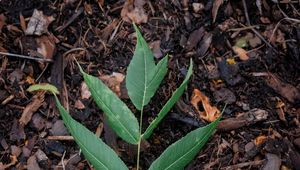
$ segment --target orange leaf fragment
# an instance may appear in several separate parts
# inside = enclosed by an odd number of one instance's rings
[[[239,56],[240,60],[245,61],[249,59],[249,56],[247,55],[247,51],[242,48],[235,46],[232,47],[232,48],[235,53]]]
[[[209,122],[213,122],[214,121],[220,116],[221,112],[215,106],[211,106],[210,103],[209,98],[202,93],[202,92],[197,89],[194,89],[191,99],[191,103],[195,108],[197,111],[201,119],[203,119]],[[198,103],[201,102],[204,109],[204,111],[200,111],[199,108]]]
[[[259,135],[261,136],[256,137],[254,141],[255,145],[260,145],[267,141],[268,137],[264,135]]]

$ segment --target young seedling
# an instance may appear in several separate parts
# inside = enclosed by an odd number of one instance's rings
[[[117,135],[127,142],[136,145],[138,149],[136,168],[139,170],[140,166],[140,153],[141,141],[149,138],[154,130],[182,95],[192,74],[193,63],[190,59],[190,65],[186,76],[179,88],[175,90],[170,98],[144,132],[142,132],[143,112],[144,106],[148,104],[154,95],[167,72],[167,68],[168,56],[166,56],[156,64],[152,52],[136,25],[133,25],[137,35],[137,43],[133,57],[127,69],[126,82],[126,86],[128,93],[130,99],[134,105],[140,112],[140,120],[138,121],[127,105],[98,78],[85,73],[78,63],[77,63],[84,80],[88,87],[97,106],[102,109],[107,118],[109,126],[115,131]],[[27,91],[44,90],[50,91],[55,97],[57,106],[65,124],[68,129],[81,149],[86,159],[98,170],[106,169],[107,170],[122,170],[128,169],[124,163],[111,148],[89,130],[72,118],[69,114],[63,107],[56,96],[59,91],[53,86],[48,84],[46,85],[33,85]],[[191,161],[205,144],[213,133],[221,118],[218,119],[204,127],[194,130],[167,148],[151,165],[149,170],[181,170]]]

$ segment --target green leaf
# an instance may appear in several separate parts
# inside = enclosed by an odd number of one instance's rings
[[[55,97],[57,106],[65,124],[69,131],[72,135],[82,151],[82,152],[87,160],[89,160],[92,165],[98,170],[128,170],[128,169],[124,163],[112,149],[108,146],[99,138],[89,130],[85,127],[72,118],[69,114],[63,107],[59,101],[55,95]]]
[[[139,30],[135,24],[133,24],[137,35],[137,43],[133,57],[127,69],[126,81],[126,85],[128,92],[128,94],[132,102],[138,110],[141,110],[143,106],[147,105],[155,93],[160,84],[167,72],[167,64],[168,56],[164,57],[157,65],[155,65],[154,58],[151,50]]]
[[[183,93],[192,74],[193,67],[193,63],[191,59],[189,69],[186,76],[184,80],[178,89],[173,93],[171,97],[168,101],[163,107],[156,118],[154,119],[146,130],[143,135],[143,138],[146,139],[150,137],[153,131],[158,125],[161,121],[167,114],[171,109],[174,105],[179,99]]]
[[[83,73],[84,80],[88,87],[90,91],[92,96],[99,108],[103,110],[105,115],[107,116],[108,123],[112,129],[116,132],[116,134],[129,143],[133,144],[137,144],[140,138],[138,122],[134,115],[130,110],[125,103],[120,100],[117,95],[108,88],[99,78],[89,75],[82,70],[79,65],[82,75]]]
[[[187,134],[187,135],[171,145],[162,153],[160,157],[155,160],[150,167],[149,170],[181,170],[196,156],[199,151],[206,143],[210,137],[213,133],[218,124],[221,117],[218,118],[218,119],[208,125],[204,127],[199,128]]]
[[[43,84],[38,84],[32,85],[26,90],[30,92],[41,90],[48,91],[54,94],[59,94],[59,93],[58,89],[54,86],[50,84],[46,83],[41,83]]]

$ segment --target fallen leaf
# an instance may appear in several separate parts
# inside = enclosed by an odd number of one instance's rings
[[[215,0],[213,4],[212,12],[213,20],[213,24],[215,21],[218,13],[219,7],[223,4],[223,0]]]
[[[21,118],[19,120],[20,124],[24,126],[28,124],[29,120],[30,121],[33,114],[34,113],[36,112],[43,103],[44,102],[45,92],[43,91],[44,92],[39,92],[35,95],[32,98],[32,102],[31,102],[27,105],[23,111]]]
[[[194,106],[198,113],[201,119],[203,119],[209,122],[213,122],[215,120],[219,117],[221,113],[215,106],[211,106],[209,100],[209,98],[202,93],[202,92],[197,89],[194,89],[191,99],[191,104]],[[204,109],[204,111],[200,111],[199,108],[198,103],[201,102]]]
[[[163,55],[163,54],[160,48],[161,42],[160,40],[158,40],[151,42],[149,45],[149,46],[153,53],[154,57],[158,59],[162,57]]]
[[[270,73],[267,79],[266,80],[267,85],[273,89],[276,92],[285,98],[290,102],[292,103],[300,101],[300,93],[298,89],[292,85],[288,83],[286,83],[282,81],[276,76]]]
[[[90,15],[94,14],[93,13],[93,11],[91,5],[92,4],[90,4],[86,2],[84,2],[84,8],[86,13]]]
[[[265,142],[267,142],[265,141],[269,138],[268,137],[264,135],[259,135],[261,136],[256,137],[254,141],[255,146],[256,145],[260,145],[264,143]]]
[[[82,104],[81,100],[76,100],[75,104],[74,105],[75,108],[80,110],[85,109],[85,107],[83,103]]]
[[[236,97],[234,93],[230,90],[226,88],[222,88],[217,90],[213,93],[216,103],[217,102],[223,102],[227,104],[231,104],[235,102],[236,101]]]
[[[0,162],[0,170],[8,169],[10,167],[16,164],[18,161],[16,156],[10,156],[11,162],[8,164],[2,164],[2,162]]]
[[[261,169],[264,170],[279,170],[281,165],[281,160],[279,156],[274,154],[268,153],[266,155],[266,159],[267,161],[263,168]]]
[[[195,30],[190,34],[186,44],[186,47],[185,47],[187,50],[188,51],[192,50],[193,48],[197,46],[197,45],[201,40],[204,34],[205,29],[203,28],[205,27],[200,27],[200,28]]]
[[[285,114],[284,109],[285,105],[283,101],[281,99],[277,98],[276,107],[276,111],[280,120],[284,121],[282,122],[287,122],[286,117],[285,119]]]
[[[109,88],[119,96],[121,96],[121,84],[123,81],[125,77],[123,74],[114,72],[110,75],[103,75],[99,77]]]
[[[2,15],[1,13],[0,18],[0,32],[1,32],[3,27],[6,23],[6,18],[3,13]]]
[[[247,56],[247,51],[242,48],[235,46],[232,47],[232,48],[235,53],[239,56],[240,60],[245,61],[249,59],[248,54]]]
[[[35,38],[37,45],[37,52],[42,55],[45,59],[52,59],[55,54],[56,50],[55,37],[52,35],[43,35],[39,37],[37,37]]]
[[[121,16],[124,21],[129,22],[135,22],[136,24],[147,23],[148,19],[148,16],[144,10],[144,8],[143,7],[146,2],[143,0],[126,0],[121,12]]]
[[[227,64],[232,65],[236,64],[236,62],[234,58],[229,58],[227,59],[226,60]]]
[[[91,95],[91,94],[85,82],[82,82],[81,85],[81,99],[89,99]]]
[[[20,24],[23,31],[24,33],[26,30],[26,24],[24,16],[23,17],[22,13],[19,14]]]
[[[38,11],[40,10],[35,9],[32,16],[31,17],[27,26],[27,28],[25,32],[26,35],[36,35],[40,36],[41,35],[48,32],[48,27],[50,23],[54,21],[54,17],[52,16],[47,16],[43,14],[43,11]]]
[[[197,53],[200,57],[204,56],[211,44],[212,40],[212,34],[210,33],[206,33],[208,34],[205,34],[203,38],[199,44],[200,44],[200,48],[198,50],[197,48]]]
[[[40,168],[38,163],[36,159],[36,157],[37,156],[33,155],[29,157],[27,161],[27,169],[32,170],[41,170],[41,168]]]

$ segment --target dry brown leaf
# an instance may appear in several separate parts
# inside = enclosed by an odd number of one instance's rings
[[[269,86],[276,92],[285,98],[290,102],[293,103],[299,101],[300,101],[300,92],[297,88],[290,84],[286,83],[282,81],[277,77],[274,75],[270,73],[268,78],[266,80],[268,86]]]
[[[12,166],[16,164],[18,161],[16,156],[10,156],[11,162],[8,164],[2,164],[4,163],[0,162],[0,170],[4,170],[7,169]]]
[[[80,101],[82,100],[76,100],[75,104],[74,105],[75,108],[80,110],[85,109],[85,105]]]
[[[124,21],[128,22],[132,22],[132,21],[136,23],[136,24],[147,23],[148,19],[148,16],[144,10],[143,5],[144,7],[145,1],[143,0],[126,0],[121,12],[121,16]]]
[[[26,24],[24,16],[20,13],[19,17],[20,19],[20,24],[23,31],[24,33],[26,30]]]
[[[43,35],[39,37],[36,37],[35,39],[37,43],[37,52],[47,59],[52,59],[56,51],[55,37],[51,35]]]
[[[91,5],[92,4],[90,4],[86,2],[84,2],[84,8],[86,13],[90,15],[94,14],[93,13],[93,11]]]
[[[196,109],[201,119],[203,119],[209,122],[213,122],[215,120],[219,117],[221,113],[215,106],[211,106],[210,103],[209,98],[202,93],[202,92],[197,89],[194,89],[191,99],[191,103]],[[199,108],[198,103],[201,102],[204,109],[204,111],[203,112],[199,110]]]
[[[123,81],[125,77],[123,74],[114,72],[110,75],[103,75],[99,77],[109,88],[119,96],[121,96],[121,84]]]
[[[213,6],[212,10],[213,22],[214,23],[216,19],[218,12],[219,8],[223,3],[224,0],[215,0]]]
[[[276,111],[278,115],[279,119],[285,122],[286,122],[285,114],[284,109],[285,105],[283,101],[281,99],[277,98],[276,109]]]
[[[43,11],[38,11],[40,10],[35,9],[32,16],[31,17],[26,30],[25,33],[27,35],[37,35],[39,36],[43,34],[48,32],[48,27],[50,23],[54,21],[54,17],[52,16],[47,16],[43,14]]]
[[[3,27],[6,23],[6,18],[3,13],[2,15],[1,13],[0,18],[0,33]]]
[[[91,94],[85,82],[82,82],[81,85],[81,99],[89,99],[91,95]]]
[[[260,145],[267,141],[268,137],[264,135],[259,135],[261,136],[256,137],[254,141],[255,146],[256,145]]]
[[[43,103],[44,102],[44,98],[45,92],[38,92],[37,94],[33,96],[33,98],[32,102],[31,102],[27,105],[23,111],[21,118],[19,120],[20,124],[24,126],[30,121],[32,116],[34,112],[36,112]]]
[[[239,56],[240,60],[245,61],[249,59],[248,54],[247,56],[247,51],[242,48],[235,46],[232,47],[232,48],[235,53]]]

